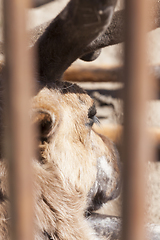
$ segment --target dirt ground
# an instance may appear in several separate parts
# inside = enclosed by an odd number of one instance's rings
[[[100,120],[102,125],[105,124],[123,124],[123,103],[121,98],[123,89],[123,83],[79,83],[82,87],[86,89],[91,96],[95,99],[97,106],[97,115]],[[160,225],[160,168],[160,164],[158,156],[157,161],[148,163],[148,180],[148,187],[149,191],[146,197],[148,208],[148,221],[155,223]],[[61,11],[68,1],[66,0],[55,0],[54,2],[38,8],[36,9],[31,9],[28,14],[28,28],[33,28],[38,25],[53,18]],[[103,50],[100,56],[96,61],[89,63],[84,62],[78,59],[74,64],[75,65],[81,66],[85,65],[89,68],[95,66],[104,66],[108,68],[111,67],[119,66],[123,64],[123,44],[119,44],[112,47],[108,47]],[[148,59],[149,63],[154,64],[160,64],[160,28],[149,33],[148,40]],[[148,113],[147,122],[149,126],[156,127],[160,127],[160,98],[158,97],[148,103]],[[102,211],[109,214],[116,215],[121,215],[121,200],[120,198],[112,202],[109,202],[107,205]],[[103,103],[99,100],[101,96],[105,99]],[[119,3],[118,8],[122,7],[123,3]],[[0,33],[0,40],[2,37]]]

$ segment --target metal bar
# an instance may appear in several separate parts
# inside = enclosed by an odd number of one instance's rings
[[[107,68],[107,66],[102,67],[100,66],[99,65],[88,68],[88,66],[84,66],[78,65],[80,66],[73,66],[67,69],[64,74],[63,78],[68,81],[77,82],[122,82],[123,80],[124,75],[124,71],[123,67]]]
[[[124,188],[123,211],[123,240],[145,240],[145,234],[144,225],[145,219],[144,213],[145,203],[145,173],[147,161],[151,159],[151,153],[146,132],[146,102],[150,95],[151,88],[151,83],[149,80],[146,61],[146,37],[148,21],[148,1],[142,0],[125,0],[126,8],[125,17],[126,27],[125,36],[126,40],[125,51],[125,79],[124,114],[124,172]]]
[[[72,66],[67,69],[64,74],[63,77],[64,80],[74,82],[98,82],[96,83],[105,82],[123,82],[124,76],[124,67],[122,66],[112,67],[108,67],[107,65],[102,67],[98,65],[93,66],[89,68],[87,66],[76,65],[78,66]],[[158,82],[160,83],[160,66],[158,65],[150,66],[150,73],[151,77],[155,79],[158,84]],[[0,60],[0,74],[2,73],[4,66],[4,62]],[[160,94],[160,85],[159,83],[159,87],[157,84],[156,87],[156,88]]]
[[[123,82],[124,76],[124,68],[123,66],[111,67],[109,68],[107,65],[102,67],[98,65],[93,66],[89,68],[86,66],[82,64],[83,65],[72,66],[67,69],[64,74],[63,79],[74,82]],[[150,66],[150,73],[151,77],[156,78],[154,79],[158,82],[160,82],[160,66],[158,65]],[[160,92],[160,88],[159,86],[159,90]],[[156,88],[158,87],[157,85]]]
[[[98,126],[96,125],[93,127],[96,132],[105,136],[106,136],[113,141],[117,145],[122,145],[123,133],[123,126],[118,124],[106,124],[102,126]],[[156,145],[160,145],[160,127],[148,127],[147,130],[148,135],[151,137],[152,142]]]
[[[32,182],[31,161],[31,157],[33,153],[33,141],[31,132],[32,132],[29,119],[29,113],[32,88],[33,88],[33,64],[31,56],[27,50],[27,43],[26,24],[25,20],[26,14],[26,8],[29,7],[29,1],[25,0],[4,0],[4,24],[6,66],[6,77],[5,81],[6,91],[6,114],[5,119],[7,124],[6,151],[6,156],[9,161],[9,178],[10,188],[11,210],[11,239],[18,240],[33,240],[33,221],[32,219],[33,215],[32,206],[33,208],[32,199]]]

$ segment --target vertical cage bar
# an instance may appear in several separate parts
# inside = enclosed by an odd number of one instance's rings
[[[150,160],[151,154],[148,138],[146,132],[146,102],[149,97],[152,88],[147,69],[147,57],[146,52],[147,48],[146,46],[147,42],[146,37],[148,22],[148,1],[144,0],[125,0],[126,13],[125,14],[126,27],[125,36],[125,83],[124,106],[124,154],[124,183],[123,216],[123,240],[144,240],[145,238],[144,224],[145,220],[144,212],[145,202],[145,192],[146,194],[145,183],[146,178],[145,174],[147,161]]]
[[[27,39],[28,37],[26,33],[26,9],[29,5],[29,0],[4,0],[4,33],[5,45],[6,75],[5,79],[6,95],[6,114],[5,119],[7,124],[6,143],[6,156],[9,161],[9,180],[10,188],[11,210],[11,239],[18,240],[32,240],[33,236],[32,234],[33,230],[32,195],[32,183],[31,162],[31,158],[33,154],[33,143],[31,125],[29,119],[29,113],[32,89],[33,87],[33,69],[31,55],[27,49]]]

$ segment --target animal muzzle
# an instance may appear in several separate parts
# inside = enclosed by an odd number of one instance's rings
[[[96,179],[93,185],[88,194],[88,205],[87,212],[90,213],[94,211],[99,209],[103,204],[110,200],[114,199],[119,195],[121,187],[120,167],[119,156],[116,156],[116,159],[110,159],[106,156],[105,155],[100,157],[97,160],[97,174]]]

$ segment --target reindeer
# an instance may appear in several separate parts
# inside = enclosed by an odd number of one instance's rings
[[[37,93],[32,100],[31,116],[33,124],[37,125],[39,129],[38,140],[38,149],[37,158],[32,161],[34,176],[35,217],[34,216],[35,228],[34,235],[35,239],[59,239],[63,240],[72,239],[101,239],[92,227],[92,221],[88,220],[92,212],[100,208],[103,203],[115,198],[119,194],[120,186],[120,162],[118,153],[113,143],[108,139],[94,132],[92,128],[93,124],[97,121],[96,116],[96,109],[93,100],[88,96],[86,92],[75,84],[62,81],[62,75],[72,62],[83,55],[83,49],[102,32],[108,27],[116,4],[116,0],[111,1],[71,0],[62,12],[50,24],[42,35],[35,44],[38,51],[38,61],[37,80],[39,87]],[[0,239],[9,239],[10,234],[9,207],[9,192],[7,186],[8,167],[3,155],[0,164],[1,173],[0,194],[1,199],[0,206],[1,210],[0,225]],[[3,133],[3,125],[1,131]]]
[[[71,0],[65,8],[50,24],[45,31],[36,42],[35,45],[38,52],[38,68],[36,77],[38,86],[37,94],[33,97],[32,102],[31,116],[33,124],[37,125],[39,129],[38,140],[38,149],[37,158],[33,159],[32,164],[34,175],[34,184],[35,212],[34,221],[35,225],[34,236],[36,240],[64,240],[73,239],[82,240],[119,239],[121,221],[119,218],[106,216],[95,213],[104,203],[117,197],[120,190],[120,171],[121,169],[119,155],[113,143],[105,137],[96,133],[92,128],[93,124],[97,122],[96,113],[96,109],[93,100],[89,97],[85,91],[75,84],[62,81],[63,72],[78,58],[90,60],[94,56],[98,56],[95,51],[88,55],[92,46],[109,25],[116,5],[117,0]],[[0,239],[9,239],[10,234],[9,195],[7,184],[8,165],[1,151],[0,172]],[[1,133],[3,137],[3,126],[1,126]]]

